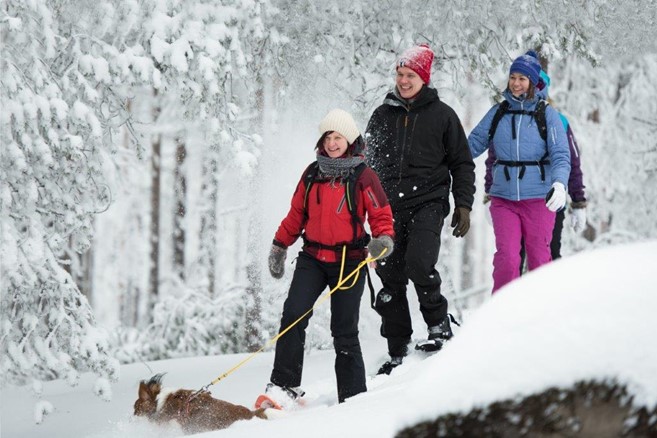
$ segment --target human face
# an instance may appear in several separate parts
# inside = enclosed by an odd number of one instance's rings
[[[513,95],[513,96],[518,97],[528,92],[530,86],[530,82],[528,77],[519,73],[512,73],[509,77],[508,87]]]
[[[424,83],[417,73],[408,67],[397,67],[396,81],[396,85],[399,93],[402,98],[407,99],[413,98],[415,96],[419,93]]]
[[[348,147],[348,142],[346,138],[339,133],[334,131],[326,135],[324,139],[323,146],[327,154],[331,158],[336,158],[340,157],[345,154]]]

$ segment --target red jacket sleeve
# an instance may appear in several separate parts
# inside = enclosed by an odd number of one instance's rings
[[[304,200],[306,188],[303,175],[297,186],[291,201],[290,209],[285,217],[279,226],[274,238],[274,244],[286,248],[294,244],[303,231],[305,218],[304,215]]]
[[[385,193],[377,175],[370,167],[364,170],[360,179],[362,198],[371,232],[373,237],[378,237],[382,235],[388,235],[394,239],[394,231],[392,211]]]

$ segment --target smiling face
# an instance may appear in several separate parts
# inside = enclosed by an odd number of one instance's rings
[[[419,93],[424,83],[418,74],[413,70],[407,67],[397,67],[396,81],[396,85],[401,98],[408,99],[412,98]]]
[[[509,78],[508,87],[511,92],[515,97],[519,97],[524,94],[529,90],[530,84],[529,78],[526,76],[516,72],[510,74]]]
[[[323,145],[325,151],[328,156],[332,158],[336,158],[340,157],[345,154],[349,145],[346,138],[336,131],[333,131],[326,134],[324,138]]]

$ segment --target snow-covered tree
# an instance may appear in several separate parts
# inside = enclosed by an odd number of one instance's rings
[[[106,333],[96,328],[89,304],[64,266],[63,255],[69,242],[75,244],[74,250],[80,254],[88,249],[91,241],[93,215],[105,209],[109,201],[109,193],[104,182],[102,164],[113,148],[103,127],[112,117],[115,103],[110,87],[114,81],[107,62],[100,54],[96,43],[73,31],[73,23],[61,13],[67,2],[12,1],[2,3],[1,31],[3,44],[1,89],[3,105],[0,134],[2,146],[0,163],[1,291],[0,371],[2,383],[27,381],[33,379],[65,378],[74,383],[79,370],[91,369],[104,378],[115,379],[118,363],[109,356]]]
[[[593,69],[580,61],[571,60],[564,66],[555,70],[554,90],[553,97],[560,110],[570,119],[582,153],[581,161],[589,200],[589,222],[591,226],[589,238],[596,244],[606,244],[610,242],[629,241],[655,237],[654,219],[657,214],[657,196],[654,189],[657,185],[657,147],[655,141],[657,105],[657,88],[653,85],[657,79],[657,53],[652,53]],[[584,241],[573,241],[575,248],[588,246]],[[579,80],[586,76],[586,81]]]

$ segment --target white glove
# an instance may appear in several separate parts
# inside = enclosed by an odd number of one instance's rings
[[[555,182],[552,186],[546,197],[546,205],[549,210],[553,212],[556,212],[564,208],[566,204],[566,196],[567,198],[565,186],[559,182]]]
[[[585,230],[586,226],[587,217],[586,212],[586,208],[575,208],[571,210],[570,219],[571,225],[575,232],[579,233]]]

